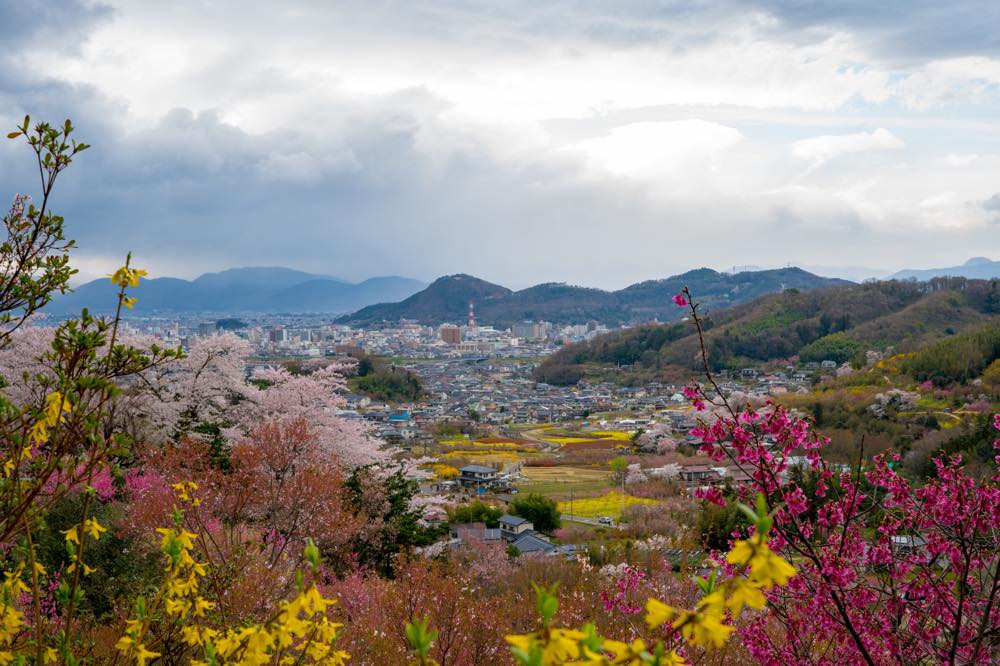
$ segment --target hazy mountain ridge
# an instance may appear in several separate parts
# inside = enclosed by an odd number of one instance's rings
[[[890,279],[906,279],[927,280],[937,277],[953,276],[974,279],[988,279],[1000,278],[1000,261],[995,261],[985,257],[972,257],[962,265],[942,268],[920,269],[906,269],[893,274]]]
[[[376,302],[402,299],[424,288],[427,284],[413,279],[395,276],[374,277],[356,284],[335,277],[319,275],[281,267],[247,267],[205,274],[191,281],[167,277],[144,280],[129,293],[139,299],[133,311],[143,313],[158,311],[191,312],[321,312],[338,313],[349,312]],[[76,313],[85,307],[95,312],[110,312],[116,305],[116,287],[107,279],[98,279],[79,286],[73,292],[57,297],[45,310],[53,314]]]
[[[635,284],[618,291],[607,291],[558,283],[546,283],[516,291],[464,274],[441,277],[422,291],[398,303],[382,303],[370,306],[340,318],[338,322],[362,325],[396,322],[403,319],[414,320],[423,324],[462,323],[467,319],[469,302],[474,302],[477,323],[505,327],[522,320],[543,320],[558,323],[577,323],[593,320],[612,325],[654,320],[671,320],[682,316],[670,298],[686,285],[699,294],[707,308],[721,308],[744,302],[765,293],[793,288],[805,290],[850,283],[844,280],[820,277],[796,268],[789,268],[728,274],[703,268],[660,280],[651,280]]]

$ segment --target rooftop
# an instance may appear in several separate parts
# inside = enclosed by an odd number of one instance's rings
[[[468,465],[460,468],[460,472],[477,473],[495,473],[496,471],[494,468],[486,466],[480,465]]]
[[[528,520],[522,517],[505,514],[499,518],[499,523],[514,526],[519,526],[529,522]]]

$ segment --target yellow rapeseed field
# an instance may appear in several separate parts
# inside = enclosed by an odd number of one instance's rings
[[[572,502],[572,514],[581,517],[594,517],[609,516],[615,518],[619,518],[621,514],[623,494],[617,491],[613,491],[601,497],[584,498],[576,499]],[[660,504],[658,500],[643,498],[625,494],[623,503],[626,507],[639,504],[648,505]],[[570,513],[570,502],[564,501],[558,504],[559,512],[564,513]]]

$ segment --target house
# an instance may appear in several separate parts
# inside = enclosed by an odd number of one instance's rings
[[[515,541],[522,535],[526,533],[534,533],[533,523],[522,517],[505,514],[499,518],[500,531],[503,538],[509,541]]]
[[[540,553],[548,553],[556,549],[554,545],[545,539],[538,533],[531,529],[529,532],[523,534],[518,538],[512,542],[512,546],[521,554]]]
[[[714,468],[708,465],[695,464],[693,465],[685,465],[680,468],[680,476],[689,486],[710,484],[711,483],[720,480],[720,476]]]
[[[927,542],[922,536],[906,535],[895,535],[891,537],[892,547],[894,551],[903,555],[912,555],[924,552],[927,546]]]
[[[497,529],[486,528],[483,523],[471,523],[454,527],[451,531],[452,538],[457,540],[459,545],[466,545],[479,542],[486,543],[496,543],[502,540],[501,530]]]
[[[459,469],[460,473],[458,480],[463,487],[473,487],[493,484],[497,481],[498,473],[494,468],[481,465],[469,465]]]
[[[588,551],[586,545],[578,544],[564,544],[559,546],[555,546],[552,550],[546,553],[550,556],[554,556],[561,555],[569,559],[571,559],[579,555],[585,554]]]

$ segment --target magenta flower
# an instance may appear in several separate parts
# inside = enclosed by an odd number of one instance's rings
[[[688,302],[683,293],[679,293],[673,296],[673,301],[676,305],[680,307],[684,307],[688,305]]]

